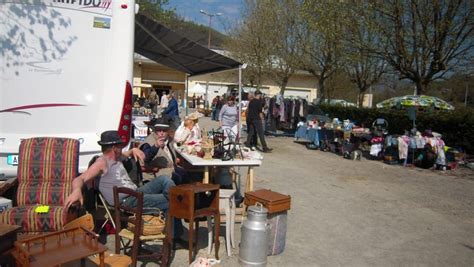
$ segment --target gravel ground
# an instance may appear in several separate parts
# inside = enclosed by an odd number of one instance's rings
[[[285,251],[281,255],[268,257],[268,266],[474,266],[474,171],[463,169],[444,172],[389,165],[371,160],[351,161],[327,152],[308,150],[301,144],[294,143],[292,138],[278,137],[268,137],[267,141],[274,150],[265,156],[262,166],[256,169],[255,189],[266,188],[285,194],[291,195],[292,205],[288,215],[288,225]],[[226,256],[224,239],[221,235],[220,266],[238,266],[238,248],[234,249],[232,258]],[[181,249],[176,251],[172,266],[187,266],[187,250]],[[203,224],[200,230],[199,255],[206,257],[207,235]],[[216,126],[216,122],[212,122],[207,118],[202,118],[200,124],[208,130]],[[240,239],[240,224],[236,224],[237,245]],[[153,262],[145,266],[156,266]],[[241,169],[242,179],[245,170]],[[221,233],[226,233],[222,227]]]

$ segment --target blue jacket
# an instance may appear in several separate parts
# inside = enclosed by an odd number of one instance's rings
[[[168,104],[168,107],[163,112],[164,115],[168,115],[172,117],[177,116],[175,117],[179,117],[179,113],[177,100],[175,98],[171,98],[171,99]]]

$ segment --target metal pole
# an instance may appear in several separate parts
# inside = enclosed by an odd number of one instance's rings
[[[242,109],[242,65],[239,65],[239,78],[238,84],[239,82],[239,90],[238,97],[239,101],[238,106],[238,131],[237,135],[239,136],[239,141],[241,138],[241,133],[242,123],[241,119]]]
[[[185,95],[184,99],[185,111],[186,116],[188,116],[189,112],[188,103],[187,104],[188,100],[189,88],[188,84],[188,80],[189,74],[186,74],[185,79]]]
[[[209,20],[208,35],[208,49],[212,48],[211,47],[211,27],[212,19],[212,15],[207,15],[209,16]]]

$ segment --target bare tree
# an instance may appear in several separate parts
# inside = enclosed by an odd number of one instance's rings
[[[266,31],[271,33],[270,35],[272,47],[270,49],[272,55],[270,65],[267,70],[269,75],[280,87],[280,94],[283,95],[289,80],[299,65],[302,54],[300,48],[300,44],[299,39],[300,35],[299,6],[296,0],[274,0],[272,1],[264,1],[265,4],[261,7],[269,11],[270,15],[268,18],[271,22],[267,25],[271,27]]]
[[[369,0],[372,16],[366,18],[371,30],[378,34],[383,47],[371,50],[385,60],[398,74],[400,79],[409,79],[416,85],[416,94],[425,93],[430,83],[434,80],[443,78],[447,74],[455,71],[455,67],[473,57],[472,49],[474,45],[473,38],[473,0],[448,0],[444,1],[434,0],[392,0],[388,1],[376,0]]]
[[[303,0],[302,17],[302,28],[301,43],[304,55],[301,59],[303,68],[318,78],[318,94],[320,99],[325,99],[328,93],[325,87],[327,80],[336,73],[341,61],[341,30],[342,28],[339,13],[345,3],[333,1]]]
[[[244,83],[256,86],[257,88],[261,87],[262,83],[270,57],[270,47],[271,47],[269,35],[266,31],[268,21],[266,18],[266,10],[263,10],[264,14],[259,14],[261,2],[250,0],[246,0],[244,9],[242,12],[242,23],[232,30],[230,38],[225,42],[224,46],[227,50],[231,51],[234,57],[240,61],[248,64],[244,77],[245,79]]]
[[[346,18],[344,26],[344,53],[345,59],[344,70],[349,76],[351,82],[358,88],[358,94],[357,103],[360,108],[363,103],[363,98],[365,93],[369,88],[377,83],[386,71],[387,67],[384,59],[376,56],[370,52],[380,47],[380,40],[377,35],[373,33],[365,23],[364,17],[371,15],[367,13],[368,7],[366,2],[354,0],[343,10]]]

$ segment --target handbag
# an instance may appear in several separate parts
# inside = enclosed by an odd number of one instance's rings
[[[162,234],[165,228],[165,219],[162,213],[161,212],[157,215],[142,215],[142,231],[143,235],[157,235]],[[135,225],[136,219],[135,214],[134,216],[130,216],[128,220],[127,229],[133,232],[135,231]]]

